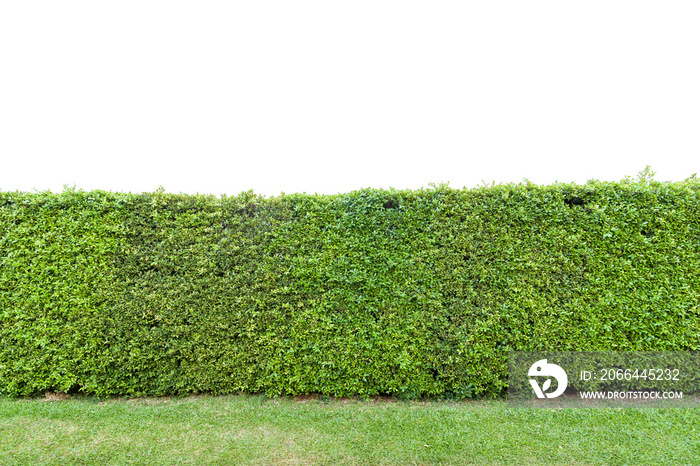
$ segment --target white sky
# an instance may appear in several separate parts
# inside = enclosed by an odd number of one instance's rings
[[[62,190],[65,184],[79,188],[137,192],[152,191],[162,185],[169,192],[236,194],[250,188],[263,195],[299,192],[338,193],[367,187],[413,189],[444,181],[457,188],[490,182],[585,182],[592,178],[615,181],[651,166],[659,180],[683,180],[700,169],[700,1],[440,1],[331,0],[163,1],[42,1],[24,0],[0,2],[0,190]]]

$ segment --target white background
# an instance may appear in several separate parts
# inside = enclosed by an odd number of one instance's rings
[[[24,0],[0,2],[0,190],[62,190],[65,184],[87,190],[152,191],[162,185],[168,192],[232,194],[251,189],[263,195],[298,192],[338,193],[363,188],[420,188],[431,182],[471,187],[487,182],[584,183],[590,179],[617,181],[651,166],[659,180],[681,180],[700,170],[700,3],[696,1],[409,1],[305,1],[176,1],[40,1]]]

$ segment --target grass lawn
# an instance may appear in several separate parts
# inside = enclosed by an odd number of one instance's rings
[[[85,397],[61,399],[55,395],[38,399],[0,400],[0,465],[175,465],[179,464],[214,465],[341,465],[526,464],[609,465],[700,465],[700,411],[696,409],[514,409],[499,401],[452,402],[405,402],[382,399],[366,401],[342,399],[324,401],[313,397],[271,399],[255,396],[197,396],[177,398],[156,398],[99,400]]]

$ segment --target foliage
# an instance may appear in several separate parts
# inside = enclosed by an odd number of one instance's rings
[[[434,396],[453,398],[502,395],[506,387],[506,359],[508,350],[648,350],[700,350],[700,181],[694,178],[675,183],[654,181],[648,169],[633,180],[538,186],[528,182],[458,190],[442,185],[420,190],[363,190],[337,195],[296,194],[265,198],[248,191],[232,197],[155,193],[131,194],[66,190],[61,194],[0,192],[0,395],[30,395],[48,390],[75,391],[100,395],[157,395],[199,392],[215,393],[318,394],[337,396],[389,394],[407,398]]]

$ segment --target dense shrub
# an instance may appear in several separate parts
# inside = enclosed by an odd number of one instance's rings
[[[666,184],[642,176],[613,183],[536,185],[525,183],[458,190],[443,186],[411,191],[367,189],[340,195],[283,195],[267,199],[248,191],[232,198],[163,193],[129,194],[67,190],[60,194],[0,192],[0,395],[27,395],[51,389],[105,395],[155,395],[197,392],[290,394],[432,396],[452,397],[495,396],[505,393],[508,350],[700,350],[700,182],[694,179]]]

